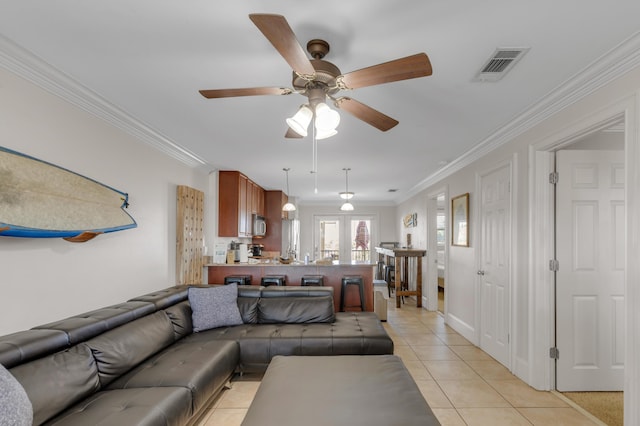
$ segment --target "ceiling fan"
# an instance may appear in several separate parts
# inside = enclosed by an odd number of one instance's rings
[[[246,96],[300,94],[308,98],[308,105],[303,105],[295,116],[287,121],[290,127],[284,137],[297,138],[307,136],[306,128],[312,118],[316,119],[320,118],[320,106],[329,98],[336,108],[346,111],[361,120],[382,131],[386,131],[397,125],[398,121],[364,104],[346,96],[335,96],[342,90],[348,90],[432,75],[432,68],[428,57],[425,52],[379,64],[344,74],[333,64],[323,59],[331,48],[325,40],[313,39],[307,43],[307,50],[313,59],[309,59],[284,16],[272,14],[249,14],[252,21],[293,69],[292,88],[266,87],[204,90],[199,93],[207,99]],[[334,122],[332,132],[328,132],[324,137],[333,135],[338,122]],[[302,124],[296,127],[298,116],[302,116]]]

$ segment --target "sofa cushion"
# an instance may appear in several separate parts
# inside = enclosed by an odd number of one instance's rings
[[[248,297],[257,298],[261,297],[261,292],[265,287],[254,285],[237,285],[238,293],[238,297]]]
[[[258,305],[259,297],[246,297],[238,296],[237,301],[238,307],[244,324],[254,324],[258,322]]]
[[[66,408],[98,391],[100,386],[97,367],[90,350],[86,344],[80,344],[69,349],[16,367],[10,370],[24,388],[33,406],[34,418],[34,424],[40,424]]]
[[[188,287],[179,285],[150,293],[130,299],[129,301],[142,301],[149,302],[155,305],[156,309],[159,310],[164,309],[181,301],[186,300]]]
[[[86,342],[95,357],[101,384],[105,386],[113,380],[137,365],[145,359],[174,342],[174,330],[171,322],[164,311],[160,311],[109,331]]]
[[[281,323],[332,323],[335,319],[334,303],[332,296],[319,296],[317,297],[297,297],[261,298],[258,303],[258,323],[266,324]]]
[[[109,330],[149,314],[156,310],[154,305],[148,302],[136,301],[131,301],[88,312],[51,323],[37,326],[33,329],[52,329],[64,331],[68,334],[70,344],[73,345],[82,342]]]
[[[170,319],[174,329],[174,336],[176,341],[188,335],[192,334],[193,330],[192,321],[192,311],[189,302],[185,300],[164,310],[168,317]]]
[[[329,296],[334,297],[333,287],[329,286],[269,286],[263,288],[259,297],[266,298],[279,297],[306,297]]]
[[[0,363],[7,368],[11,368],[15,366],[62,350],[70,346],[68,336],[65,332],[57,330],[33,330],[25,330],[0,337]]]
[[[189,419],[192,415],[191,408],[191,395],[188,389],[180,387],[157,387],[151,388],[121,389],[102,391],[89,397],[62,413],[46,425],[65,426],[103,425],[170,426],[181,426],[187,424]]]
[[[231,377],[239,361],[239,347],[237,341],[225,340],[212,341],[190,342],[180,341],[148,359],[141,364],[112,383],[108,388],[175,387],[186,387],[192,392],[193,412],[199,411],[205,404],[211,396],[216,394]]]
[[[233,284],[223,286],[206,288],[191,287],[188,291],[188,297],[192,311],[192,317],[193,331],[196,332],[224,326],[238,325],[243,323],[242,318],[237,303],[237,285]]]
[[[16,380],[14,376],[10,373],[0,364],[0,425],[5,426],[31,426],[33,419],[33,407],[22,385]]]

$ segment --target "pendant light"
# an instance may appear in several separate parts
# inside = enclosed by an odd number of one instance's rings
[[[346,190],[344,193],[348,197],[345,202],[340,208],[341,211],[352,211],[354,210],[354,206],[350,203],[348,195],[351,194],[352,197],[354,193],[350,193],[348,189],[348,172],[352,169],[348,168],[342,168],[345,172]],[[341,195],[342,197],[342,192]]]
[[[294,204],[288,201],[287,203],[283,205],[282,210],[287,212],[296,210],[296,208]],[[289,196],[289,184],[288,173],[290,169],[291,168],[283,168],[283,172],[284,170],[286,174],[286,184],[287,196]]]

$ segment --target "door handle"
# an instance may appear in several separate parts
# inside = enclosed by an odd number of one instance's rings
[[[483,276],[485,275],[485,271],[481,270],[478,270],[477,273],[477,275]]]

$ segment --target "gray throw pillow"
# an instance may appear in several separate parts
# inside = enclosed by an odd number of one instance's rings
[[[191,287],[188,290],[188,297],[192,311],[193,332],[197,332],[219,327],[244,324],[237,303],[237,284],[223,285],[225,286],[207,288]]]
[[[28,426],[32,425],[33,419],[33,410],[32,405],[22,385],[17,381],[13,375],[9,372],[0,363],[0,426]]]

